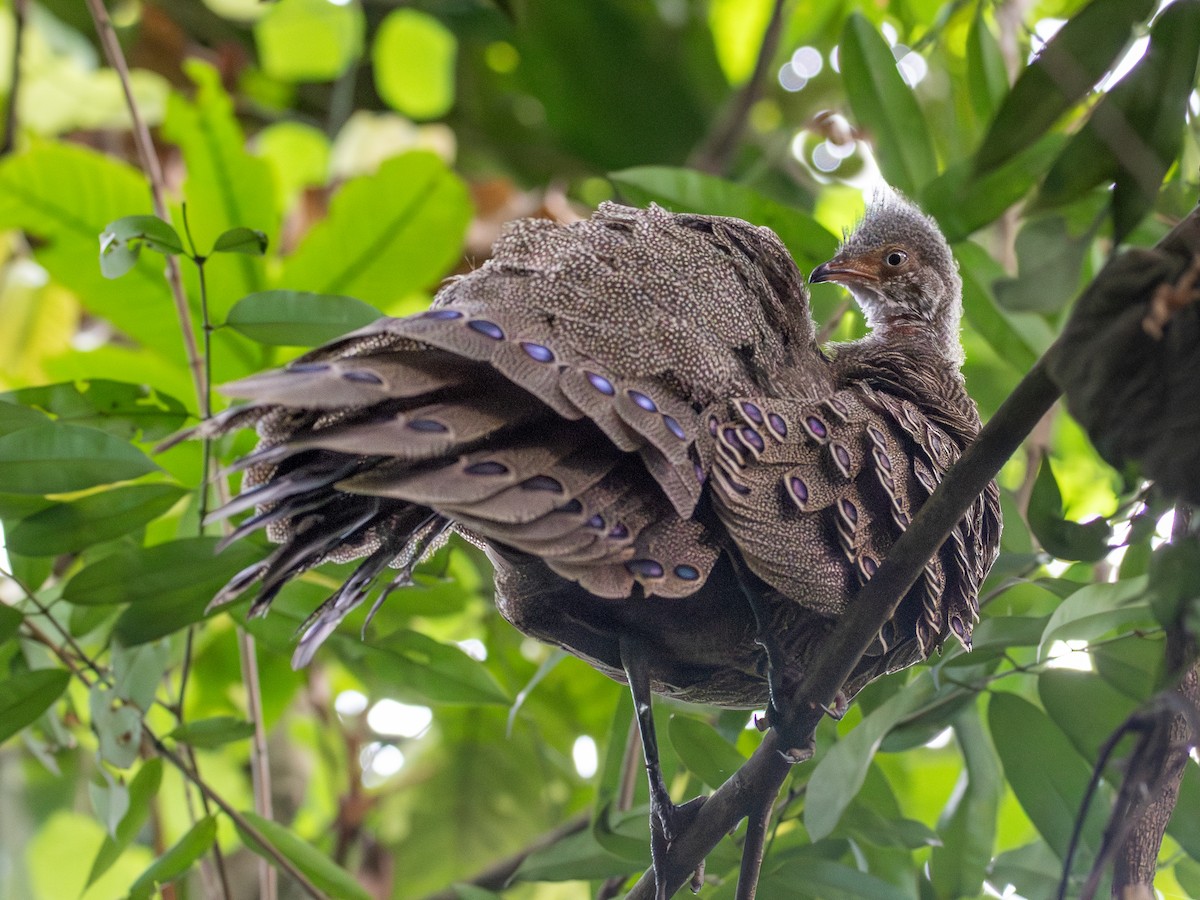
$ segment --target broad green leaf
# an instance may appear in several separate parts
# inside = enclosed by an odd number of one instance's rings
[[[228,313],[226,324],[247,337],[264,344],[291,346],[316,346],[379,319],[383,314],[372,306],[352,297],[334,296],[287,290],[275,290],[252,294],[239,300]]]
[[[1154,0],[1094,0],[1062,27],[1042,49],[1037,58],[1022,71],[992,123],[975,157],[976,170],[984,171],[998,166],[1036,141],[1068,109],[1085,96],[1118,57],[1128,41],[1132,27],[1149,15],[1154,7]]]
[[[216,839],[217,823],[215,816],[210,815],[201,819],[177,842],[158,858],[130,887],[129,896],[135,900],[144,900],[151,897],[159,887],[172,881],[184,873],[213,846]]]
[[[738,750],[707,723],[682,715],[673,715],[670,720],[668,732],[672,746],[679,758],[690,771],[714,789],[721,785],[738,770],[746,760]]]
[[[156,643],[129,647],[116,642],[112,649],[113,693],[119,698],[132,704],[140,710],[149,710],[173,655],[168,641],[160,641]]]
[[[0,644],[4,643],[16,635],[19,628],[24,620],[24,616],[19,610],[5,604],[0,604]]]
[[[1071,140],[1047,175],[1038,203],[1061,206],[1077,198],[1102,181],[1113,180],[1114,240],[1121,241],[1154,205],[1162,181],[1182,145],[1187,100],[1195,86],[1197,59],[1200,48],[1200,2],[1183,0],[1166,7],[1152,26],[1148,51],[1132,70],[1099,101],[1087,123]]]
[[[831,747],[814,769],[809,781],[804,810],[804,823],[813,841],[818,841],[832,833],[845,809],[861,788],[876,750],[889,731],[902,720],[930,700],[935,694],[934,682],[927,671],[867,716],[846,736]]]
[[[994,852],[1000,803],[1004,795],[1004,776],[994,749],[983,727],[979,711],[974,707],[960,714],[953,727],[965,763],[953,793],[937,824],[942,844],[933,848],[930,863],[931,879],[938,897],[972,897],[980,894]]]
[[[75,425],[46,422],[0,436],[0,484],[7,493],[30,494],[47,494],[68,493],[115,482],[133,479],[158,470],[145,454],[125,441],[97,429]]]
[[[95,682],[89,692],[89,709],[91,716],[91,725],[99,740],[99,756],[112,766],[123,769],[131,766],[137,757],[141,743],[143,724],[141,710],[120,700],[114,692],[105,688],[103,684]]]
[[[769,228],[777,234],[800,265],[810,268],[829,259],[837,251],[838,239],[808,214],[777,202],[748,187],[711,175],[684,168],[645,166],[612,173],[609,178],[628,202],[643,206],[655,201],[672,211],[736,217]]]
[[[1187,610],[1195,605],[1200,596],[1200,541],[1190,539],[1162,545],[1153,552],[1148,570],[1152,607],[1159,622],[1165,627],[1169,628],[1177,625]]]
[[[49,419],[37,410],[31,409],[12,400],[9,394],[0,395],[0,436],[32,426],[48,424]]]
[[[833,860],[805,858],[784,864],[762,878],[759,888],[759,897],[787,897],[838,898],[842,900],[911,900],[911,893],[871,874]]]
[[[1028,897],[1053,897],[1057,892],[1062,869],[1061,863],[1055,856],[1053,851],[1042,840],[999,854],[992,865],[990,873],[992,883],[1013,884],[1019,896]]]
[[[601,879],[630,874],[641,865],[609,853],[596,839],[590,830],[584,830],[536,850],[524,858],[513,877],[514,881],[525,882]]]
[[[1067,735],[1077,752],[1087,760],[1095,762],[1100,745],[1111,736],[1137,705],[1135,701],[1116,690],[1094,673],[1059,669],[1046,669],[1038,675],[1039,698],[1050,719]]]
[[[1093,561],[1101,560],[1109,551],[1110,528],[1105,520],[1097,518],[1083,524],[1067,520],[1063,516],[1062,496],[1048,457],[1043,456],[1029,501],[1027,516],[1029,526],[1045,550],[1059,559]]]
[[[188,492],[184,489],[172,484],[140,484],[120,487],[88,495],[74,501],[57,503],[18,522],[7,535],[9,548],[29,556],[50,556],[78,551],[128,533],[143,526],[166,512]]]
[[[416,631],[402,630],[365,644],[356,637],[338,635],[330,639],[337,642],[340,653],[346,659],[359,658],[369,672],[387,679],[396,698],[415,702],[507,705],[512,700],[486,668],[455,645],[442,643]]]
[[[1051,214],[1025,219],[1018,233],[1015,246],[1018,262],[1018,276],[1001,278],[994,283],[996,298],[1002,307],[1011,311],[1028,311],[1044,313],[1058,313],[1078,291],[1081,271],[1093,237],[1090,228],[1080,234],[1071,232],[1064,217]]]
[[[153,215],[137,215],[122,218],[108,224],[100,234],[100,251],[99,256],[101,271],[107,278],[117,278],[129,272],[136,264],[142,246],[163,254],[183,254],[183,247],[178,235],[170,224]]]
[[[1090,778],[1090,768],[1045,713],[1029,702],[1011,693],[995,693],[989,702],[989,729],[1009,784],[1031,821],[1060,858],[1064,859],[1080,804]],[[1075,859],[1075,867],[1085,871],[1096,854],[1107,813],[1102,795],[1093,798],[1081,837],[1080,850]]]
[[[937,162],[926,121],[912,91],[900,74],[890,47],[871,23],[860,14],[854,13],[847,20],[843,32],[839,59],[847,96],[858,123],[871,135],[880,168],[889,183],[910,196],[917,196],[919,191],[936,174]]]
[[[255,25],[254,34],[262,66],[268,76],[283,81],[330,81],[337,77],[362,54],[365,25],[364,14],[359,4],[335,4],[322,0],[280,0]]]
[[[162,776],[162,760],[156,757],[146,760],[128,784],[129,809],[118,823],[114,834],[106,837],[96,856],[87,880],[89,886],[110,869],[124,850],[137,836],[149,816],[151,805],[159,789]]]
[[[228,716],[220,716],[186,723],[173,729],[167,736],[179,742],[199,748],[212,748],[251,737],[255,733],[254,723]]]
[[[179,400],[153,387],[105,379],[94,379],[89,381],[64,382],[20,389],[0,394],[0,404],[14,402],[48,413],[59,422],[99,429],[127,441],[135,439],[150,441],[161,440],[182,428],[188,412]],[[0,433],[3,429],[3,412],[0,412]]]
[[[102,783],[92,779],[88,781],[88,790],[93,810],[98,820],[102,822],[110,836],[114,833],[118,824],[128,811],[130,800],[128,790],[125,784],[116,780],[106,768],[99,767],[98,775],[103,777]]]
[[[370,900],[371,896],[351,875],[310,844],[286,827],[247,810],[242,813],[246,820],[285,857],[290,861],[321,890],[331,896],[348,900]],[[274,860],[260,844],[235,822],[240,835],[248,848],[271,863],[276,864]]]
[[[389,13],[377,27],[372,49],[372,67],[376,88],[381,98],[392,107],[411,119],[422,120],[438,118],[446,114],[454,104],[457,41],[453,33],[432,16],[415,9],[396,9]]]
[[[991,262],[986,250],[969,240],[954,246],[954,252],[961,265],[964,316],[973,329],[984,338],[1000,358],[1022,373],[1027,371],[1037,362],[1038,354],[1030,343],[1013,325],[1006,312],[998,306],[985,285],[982,274],[990,268]]]
[[[941,841],[937,834],[922,822],[898,816],[886,815],[871,804],[858,799],[848,807],[842,818],[839,829],[853,839],[876,847],[914,850],[938,846]]]
[[[1176,880],[1189,896],[1200,896],[1200,862],[1184,858],[1175,864],[1173,871]]]
[[[279,215],[275,184],[268,163],[247,153],[243,132],[233,112],[232,101],[223,88],[218,71],[210,65],[193,58],[185,61],[184,70],[197,86],[192,101],[172,93],[162,130],[165,137],[180,147],[188,173],[183,188],[188,226],[198,248],[210,246],[224,233],[235,228],[259,229],[272,244],[278,237]],[[208,295],[212,319],[219,321],[234,299],[265,287],[263,260],[242,253],[209,262],[206,268]]]
[[[999,43],[984,18],[981,6],[977,10],[967,37],[966,51],[968,92],[976,117],[983,121],[988,121],[1002,102],[1009,89],[1007,70]]]
[[[1090,654],[1097,673],[1109,684],[1126,696],[1141,703],[1161,687],[1165,665],[1164,636],[1154,639],[1134,634],[1122,640],[1107,643],[1091,650]]]
[[[36,142],[26,150],[0,161],[0,228],[22,228],[47,243],[37,249],[37,262],[58,282],[73,292],[88,311],[106,319],[127,335],[179,367],[185,366],[183,346],[164,273],[164,260],[155,254],[143,255],[128,275],[117,282],[104,277],[95,262],[96,238],[107,223],[149,207],[149,197],[144,176],[134,168],[105,155],[63,142]]]
[[[1193,813],[1200,808],[1200,775],[1194,765],[1186,765],[1174,812],[1168,825],[1167,832],[1184,850],[1193,860],[1200,861],[1200,818]]]
[[[68,671],[56,669],[40,669],[17,674],[0,681],[0,743],[32,723],[54,703],[66,688],[70,678]]]
[[[1008,163],[984,174],[976,174],[968,160],[957,162],[925,186],[921,195],[921,207],[937,220],[948,241],[956,244],[977,230],[995,221],[1029,192],[1063,146],[1064,140],[1060,135],[1047,135],[1018,154]]]
[[[458,258],[472,209],[465,186],[435,155],[416,151],[386,161],[375,174],[350,180],[334,195],[328,217],[312,228],[296,252],[286,260],[280,284],[288,288],[309,290],[324,294],[346,294],[385,308],[407,293],[426,287],[436,281]],[[386,198],[386,206],[380,207],[381,198]]]
[[[219,235],[213,244],[212,253],[238,253],[253,256],[261,256],[266,252],[269,241],[267,235],[259,230],[243,227],[236,227],[228,230]]]
[[[1043,633],[1039,650],[1039,657],[1044,657],[1055,640],[1091,640],[1119,627],[1126,627],[1136,623],[1153,623],[1153,617],[1146,601],[1147,585],[1146,575],[1113,583],[1097,583],[1086,585],[1067,598],[1053,613]]]

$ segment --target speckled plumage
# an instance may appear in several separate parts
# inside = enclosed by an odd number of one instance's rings
[[[756,622],[731,552],[744,561],[792,676],[798,673],[944,472],[979,428],[959,372],[959,280],[948,249],[930,221],[898,197],[878,198],[836,258],[813,273],[848,285],[869,314],[873,334],[825,353],[817,347],[803,279],[773,233],[737,220],[604,205],[591,219],[569,226],[527,219],[508,227],[487,264],[443,287],[429,312],[380,322],[312,352],[285,369],[232,384],[226,391],[249,402],[202,426],[209,435],[256,423],[261,439],[232,510],[259,508],[240,533],[265,525],[281,549],[234,579],[218,599],[229,599],[262,580],[252,611],[262,611],[286,581],[325,559],[365,558],[359,573],[315,615],[296,655],[300,664],[392,566],[403,584],[414,561],[453,527],[484,546],[495,565],[498,608],[521,630],[570,650],[614,677],[622,677],[621,640],[633,637],[645,648],[655,691],[730,707],[761,707],[768,693]],[[1000,530],[993,488],[961,522],[847,686],[849,695],[877,674],[912,663],[952,634],[968,644],[979,583],[993,560]],[[894,279],[834,272],[830,265],[863,259],[900,245],[913,263]]]

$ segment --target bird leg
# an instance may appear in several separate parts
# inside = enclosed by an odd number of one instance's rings
[[[620,641],[620,657],[632,694],[648,780],[650,800],[651,857],[656,889],[655,900],[667,900],[669,887],[667,880],[666,855],[673,841],[688,827],[706,798],[698,797],[678,806],[671,800],[662,775],[653,716],[649,666],[646,646],[636,639],[623,636]],[[693,877],[694,888],[699,885],[703,870],[702,862]]]
[[[1175,284],[1160,284],[1152,296],[1149,309],[1142,323],[1144,331],[1156,340],[1162,340],[1164,333],[1164,328],[1173,316],[1186,306],[1200,299],[1200,291],[1197,287],[1197,283],[1200,278],[1200,254],[1193,258],[1193,262]]]

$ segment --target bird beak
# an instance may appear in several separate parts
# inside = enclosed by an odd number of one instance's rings
[[[836,282],[843,283],[856,282],[875,282],[879,280],[876,273],[869,270],[856,260],[852,259],[836,259],[817,266],[810,274],[809,283]]]

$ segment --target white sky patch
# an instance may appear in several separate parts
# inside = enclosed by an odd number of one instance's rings
[[[4,533],[2,524],[0,524],[0,568],[2,568],[6,571],[11,571],[10,562],[6,549]]]
[[[953,732],[951,728],[947,727],[940,732],[927,742],[924,746],[931,749],[940,749],[949,745],[953,736]]]
[[[399,772],[405,764],[404,753],[394,745],[380,742],[372,742],[364,747],[360,754],[360,763],[363,774],[363,783],[368,787],[375,787]]]
[[[355,689],[341,691],[335,699],[334,704],[335,712],[344,717],[352,717],[360,715],[366,710],[369,703],[367,696]]]
[[[1030,52],[1027,62],[1031,62],[1048,42],[1066,23],[1066,19],[1047,18],[1038,21],[1034,26],[1030,44]]]
[[[486,661],[488,655],[486,646],[481,640],[474,638],[469,638],[457,642],[457,646],[473,659],[481,662]]]
[[[1149,36],[1141,36],[1134,40],[1124,55],[1110,73],[1098,84],[1098,89],[1103,92],[1107,92],[1129,72],[1145,55],[1149,42]]]
[[[598,766],[598,750],[594,739],[587,735],[582,735],[575,740],[572,751],[573,762],[578,773],[582,778],[590,778],[596,773]]]
[[[1067,669],[1079,671],[1093,671],[1091,656],[1086,652],[1087,640],[1057,640],[1052,643],[1047,658],[1047,668],[1058,669]]]
[[[428,728],[432,721],[432,710],[424,706],[405,704],[389,698],[385,698],[378,701],[372,706],[367,715],[368,726],[377,734],[384,736],[414,738],[419,736]]]

